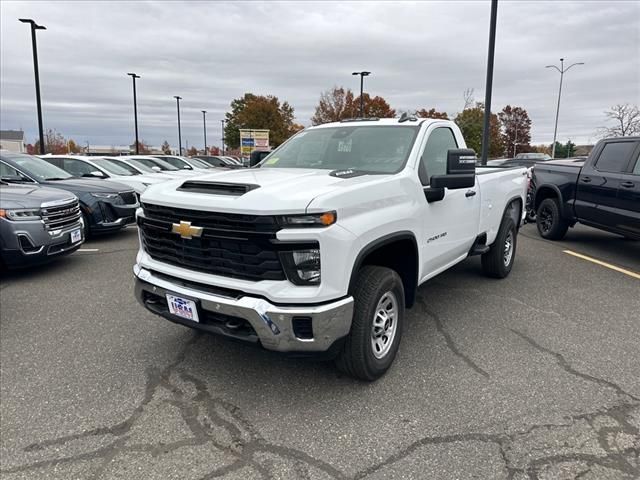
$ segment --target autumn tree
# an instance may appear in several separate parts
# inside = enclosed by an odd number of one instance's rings
[[[45,147],[45,152],[52,154],[64,154],[68,153],[68,149],[67,142],[62,134],[61,134],[54,129],[48,129],[45,133],[44,137]],[[36,153],[40,151],[40,141],[38,140],[34,145]]]
[[[171,148],[169,143],[166,140],[162,143],[161,148],[162,152],[167,155],[170,155],[171,153]]]
[[[311,119],[311,123],[314,125],[339,121],[357,116],[357,110],[354,110],[354,95],[352,91],[343,87],[333,87],[332,89],[321,93],[319,102]]]
[[[240,144],[240,129],[268,129],[270,133],[270,143],[275,146],[279,146],[283,142],[291,135],[294,122],[294,109],[285,101],[281,103],[278,98],[272,95],[262,96],[247,93],[242,97],[235,99],[231,102],[231,111],[226,113],[225,142],[230,148],[238,148]]]
[[[144,140],[140,140],[138,143],[138,148],[139,154],[147,154],[151,153],[151,151],[150,147]],[[135,146],[135,141],[130,148],[132,148],[134,152],[136,151]]]
[[[609,121],[613,121],[613,126],[602,127],[599,132],[602,137],[616,137],[640,135],[640,110],[637,105],[623,104],[619,104],[611,107],[605,114]]]
[[[196,147],[192,146],[186,151],[186,155],[191,157],[194,156],[198,155],[198,150]]]
[[[368,94],[364,92],[363,99],[364,99],[363,106],[364,111],[363,114],[364,118],[393,118],[396,114],[395,110],[391,108],[387,101],[382,97],[378,96],[372,97]],[[360,101],[360,97],[356,97],[353,101],[353,105],[351,106],[350,110],[357,112],[355,117],[359,117]]]
[[[502,131],[502,140],[505,147],[507,156],[514,156],[518,153],[527,152],[531,152],[530,140],[531,142],[531,121],[526,110],[520,107],[507,105],[498,114]]]
[[[421,118],[442,119],[448,120],[449,118],[447,112],[440,112],[434,109],[436,108],[427,109],[423,108],[415,111],[415,115]]]
[[[479,155],[482,150],[483,122],[484,116],[484,105],[478,101],[475,107],[466,109],[456,115],[454,120],[461,130],[468,148],[472,148]],[[490,139],[489,143],[488,156],[492,158],[498,158],[503,154],[504,148],[503,140],[500,130],[500,122],[497,115],[492,113],[490,117]]]

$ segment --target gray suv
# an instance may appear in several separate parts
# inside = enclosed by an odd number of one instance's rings
[[[0,182],[0,252],[2,264],[9,268],[22,267],[42,263],[77,250],[84,241],[83,223],[78,200],[74,194],[62,190],[30,185],[14,185]]]

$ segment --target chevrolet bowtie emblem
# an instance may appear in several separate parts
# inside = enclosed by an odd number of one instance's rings
[[[199,237],[202,235],[203,229],[202,227],[191,226],[191,222],[181,220],[179,224],[173,223],[172,226],[172,232],[179,234],[182,238],[187,239],[191,239],[194,237]]]

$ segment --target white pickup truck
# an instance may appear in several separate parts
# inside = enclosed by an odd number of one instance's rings
[[[399,347],[405,310],[414,304],[418,286],[471,255],[481,255],[484,273],[502,279],[510,273],[515,257],[517,232],[524,216],[526,169],[475,168],[475,152],[467,149],[459,129],[453,122],[404,116],[400,119],[359,119],[307,128],[284,143],[254,168],[221,172],[154,185],[143,193],[137,216],[141,246],[134,267],[137,299],[145,308],[174,322],[261,345],[267,349],[299,355],[318,354],[334,358],[339,369],[356,378],[374,381],[389,368]]]

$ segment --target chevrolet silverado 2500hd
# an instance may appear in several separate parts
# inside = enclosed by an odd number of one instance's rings
[[[311,127],[292,137],[253,168],[222,172],[150,186],[143,194],[137,217],[141,245],[134,268],[137,300],[147,309],[174,322],[258,344],[267,349],[298,354],[321,353],[335,358],[338,368],[359,379],[374,380],[388,369],[396,355],[402,332],[405,309],[413,305],[419,285],[471,255],[482,255],[482,266],[487,275],[499,278],[508,276],[515,258],[517,233],[523,217],[526,185],[526,169],[475,168],[475,152],[467,149],[459,128],[451,121],[404,117],[400,119],[361,119]]]

